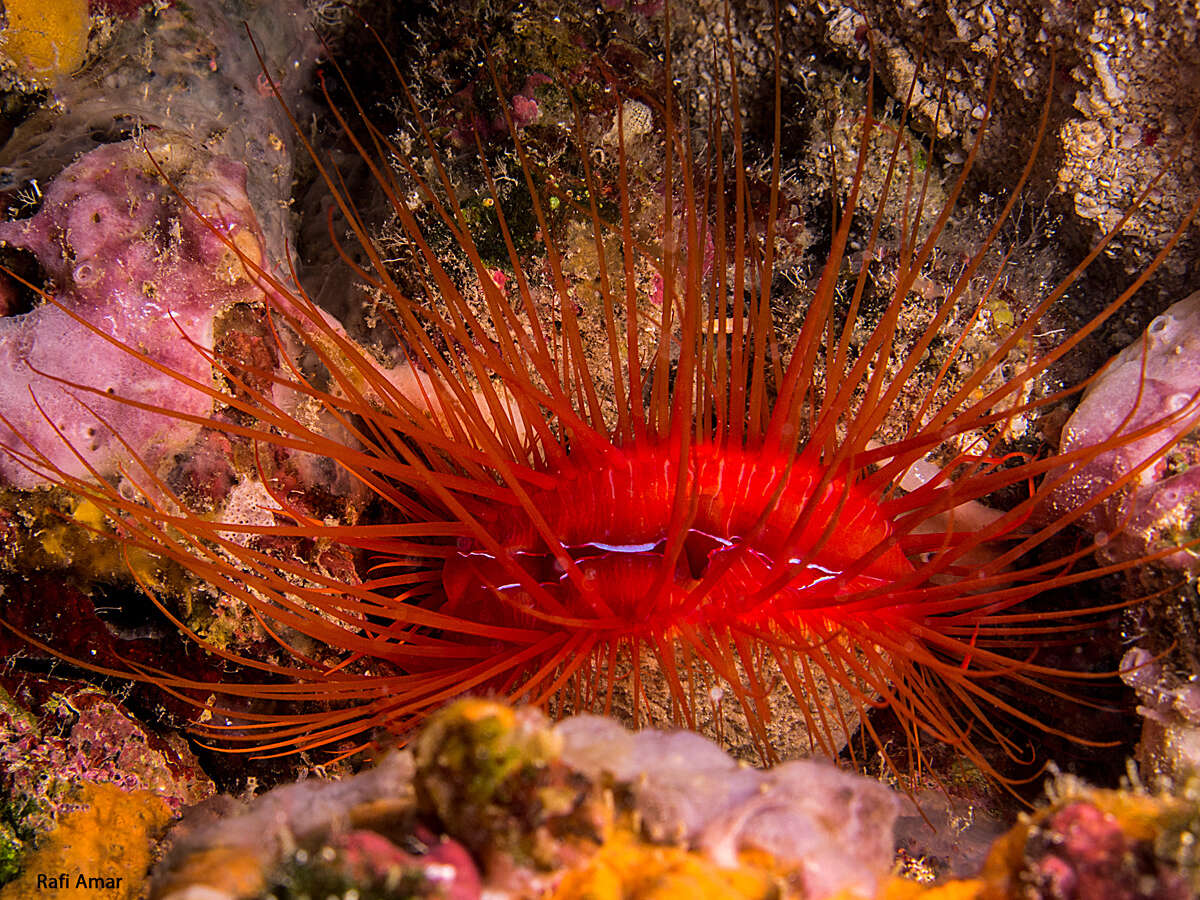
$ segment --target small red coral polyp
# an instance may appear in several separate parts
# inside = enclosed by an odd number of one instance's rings
[[[914,572],[879,501],[842,474],[829,479],[823,466],[811,460],[710,442],[688,447],[650,441],[630,448],[615,447],[598,459],[575,460],[547,474],[554,486],[530,492],[531,507],[542,514],[537,526],[524,511],[481,510],[479,518],[505,552],[499,559],[468,538],[444,564],[443,579],[447,602],[441,611],[490,619],[483,611],[493,606],[496,618],[538,619],[589,628],[624,638],[666,633],[681,625],[729,627],[735,623],[760,624],[822,614],[834,619],[853,613],[848,597],[903,580]],[[682,533],[671,519],[678,495],[688,497],[692,508]]]

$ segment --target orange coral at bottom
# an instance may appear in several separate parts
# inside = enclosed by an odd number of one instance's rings
[[[23,872],[16,880],[0,888],[0,900],[26,900],[31,897],[47,900],[97,900],[129,900],[141,896],[143,883],[151,861],[151,849],[157,836],[173,816],[167,804],[153,793],[146,791],[125,792],[110,784],[84,783],[77,792],[80,808],[64,815],[36,852],[28,858]]]
[[[880,900],[976,900],[980,895],[984,883],[976,879],[956,880],[935,886],[927,886],[898,877],[892,877],[884,887],[880,895]]]
[[[768,856],[754,853],[743,853],[744,865],[734,868],[719,867],[704,855],[678,847],[648,845],[627,832],[618,831],[587,864],[568,873],[548,900],[712,900],[772,900],[806,896],[803,886],[791,883],[788,872],[779,870]],[[877,900],[977,900],[984,884],[977,879],[957,880],[931,887],[897,877],[889,878],[876,896]],[[836,900],[866,900],[859,893],[836,894]]]
[[[765,900],[783,895],[781,881],[766,871],[752,866],[728,868],[718,866],[702,855],[678,847],[647,845],[626,834],[617,834],[584,866],[569,873],[551,896],[551,900],[668,900],[686,897],[690,900],[724,900],[731,897],[748,900]]]

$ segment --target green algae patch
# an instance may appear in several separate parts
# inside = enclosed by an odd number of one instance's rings
[[[498,856],[509,857],[519,865],[545,870],[557,867],[564,845],[595,847],[611,827],[612,805],[603,786],[570,769],[560,759],[561,743],[544,717],[525,709],[517,710],[487,700],[465,699],[450,705],[431,718],[413,745],[416,769],[414,785],[420,812],[436,820],[487,865]]]

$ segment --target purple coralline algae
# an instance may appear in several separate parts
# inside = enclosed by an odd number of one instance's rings
[[[9,798],[19,795],[39,806],[57,789],[80,781],[114,784],[126,790],[147,789],[161,796],[176,813],[216,793],[212,782],[204,775],[186,743],[178,735],[166,740],[148,731],[122,704],[98,689],[50,679],[38,681],[28,675],[12,686],[17,693],[11,696],[0,688],[0,787]]]
[[[1031,835],[1026,849],[1032,860],[1023,876],[1029,887],[1029,895],[1050,900],[1069,900],[1076,897],[1100,900],[1152,897],[1185,899],[1191,894],[1180,880],[1154,877],[1158,889],[1151,894],[1141,889],[1141,882],[1156,869],[1151,855],[1139,849],[1125,832],[1116,816],[1084,801],[1077,801],[1053,812]]]
[[[29,864],[28,854],[68,814],[79,808],[79,792],[85,785],[108,785],[127,793],[143,792],[157,798],[173,815],[213,795],[216,790],[181,737],[161,738],[136,720],[121,703],[99,690],[61,680],[28,676],[4,678],[0,691],[0,883],[6,882]]]
[[[1060,450],[1064,454],[1087,449],[1124,435],[1111,450],[1050,477],[1064,479],[1051,496],[1049,514],[1056,517],[1076,515],[1079,523],[1093,531],[1109,560],[1123,560],[1161,551],[1163,563],[1180,568],[1196,566],[1197,556],[1185,549],[1169,551],[1197,538],[1195,518],[1200,508],[1200,470],[1196,445],[1188,436],[1200,418],[1200,295],[1200,291],[1173,305],[1150,323],[1144,335],[1112,359],[1095,379],[1063,429]],[[1145,434],[1139,439],[1128,439],[1140,430]]]
[[[214,315],[229,304],[261,298],[260,288],[228,241],[257,265],[264,259],[260,233],[245,193],[245,169],[233,162],[171,141],[147,138],[142,142],[122,142],[93,150],[63,172],[47,190],[42,208],[30,219],[0,224],[0,245],[33,253],[46,275],[45,302],[26,313],[0,319],[0,444],[27,454],[24,458],[0,455],[0,476],[11,485],[28,488],[46,484],[45,469],[61,477],[115,476],[135,453],[151,466],[193,440],[213,401],[201,390],[181,388],[184,378],[206,387],[211,381],[211,363],[198,348],[212,348]],[[164,415],[121,400],[134,397],[164,408]]]

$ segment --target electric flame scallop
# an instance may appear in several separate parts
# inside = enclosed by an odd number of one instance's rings
[[[1152,269],[1060,345],[996,376],[1117,232],[1107,233],[1066,281],[1027,302],[1027,314],[971,363],[958,340],[932,369],[927,353],[950,323],[974,322],[1001,284],[1000,237],[1031,175],[1050,111],[1047,97],[1035,143],[991,228],[940,297],[916,298],[986,134],[986,120],[940,204],[930,202],[932,167],[909,166],[905,121],[878,122],[871,92],[852,125],[857,154],[833,219],[828,256],[810,291],[782,287],[775,268],[780,216],[782,107],[777,62],[773,146],[762,180],[749,176],[732,42],[716,73],[736,116],[683,109],[670,91],[655,97],[612,76],[611,110],[641,109],[636,135],[621,115],[597,129],[577,103],[573,164],[553,173],[532,154],[508,105],[498,126],[510,165],[500,172],[480,127],[452,135],[472,153],[499,242],[500,267],[481,250],[481,229],[453,181],[450,139],[424,116],[397,71],[397,92],[411,110],[408,140],[389,140],[356,103],[334,113],[373,176],[407,255],[403,273],[393,268],[329,162],[308,148],[356,243],[344,264],[387,301],[389,321],[410,369],[400,378],[351,341],[296,284],[226,238],[260,289],[284,363],[274,371],[204,348],[224,388],[180,378],[179,387],[236,414],[192,419],[263,455],[311,453],[334,461],[370,493],[375,511],[364,524],[319,519],[265,478],[274,513],[267,524],[247,524],[205,511],[152,471],[127,465],[122,487],[67,473],[32,448],[9,450],[104,511],[122,542],[183,566],[247,607],[279,645],[277,659],[245,658],[191,632],[210,652],[240,666],[244,677],[214,687],[184,674],[132,666],[125,674],[196,699],[204,732],[249,751],[342,748],[384,726],[401,733],[449,699],[473,691],[579,712],[626,703],[637,720],[651,708],[651,681],[671,717],[698,728],[714,696],[743,712],[751,741],[765,759],[778,755],[769,726],[783,690],[813,749],[836,755],[853,718],[863,721],[864,744],[885,753],[866,712],[890,706],[917,756],[929,738],[948,743],[992,775],[984,744],[1022,756],[1000,722],[1058,733],[1013,694],[1063,694],[1063,672],[1038,662],[1038,640],[1060,641],[1088,617],[1027,609],[1030,597],[1136,564],[1090,566],[1091,544],[1051,541],[1138,475],[1116,480],[1075,512],[1045,523],[1035,516],[1056,484],[1112,446],[1195,420],[1197,399],[1145,426],[1069,452],[1011,455],[1003,442],[1012,424],[1071,399],[1075,389],[1033,391],[1048,369],[1122,307]],[[337,577],[270,550],[268,538],[300,538],[361,551],[369,564],[362,579]],[[586,311],[569,275],[562,213],[583,224],[574,245],[595,248],[594,293]],[[895,269],[886,285],[869,284],[869,262],[888,232]],[[900,339],[902,313],[915,301],[931,309],[921,333]],[[963,506],[1009,489],[1006,506],[973,520]],[[320,415],[298,415],[278,402],[280,388],[296,393]],[[871,168],[884,172],[872,209],[859,202]],[[502,97],[513,95],[489,59],[480,76]],[[776,309],[807,307],[785,339]],[[905,474],[930,457],[940,464],[920,485]],[[171,415],[153,400],[130,395],[119,402]],[[883,290],[872,317],[862,317],[866,295]],[[655,159],[657,195],[640,195]],[[652,141],[656,152],[632,158],[633,141]],[[711,122],[705,144],[685,121]],[[513,236],[532,222],[532,250]],[[258,701],[282,701],[284,711],[256,711]],[[299,342],[313,365],[290,364]],[[903,222],[883,221],[902,197]]]

